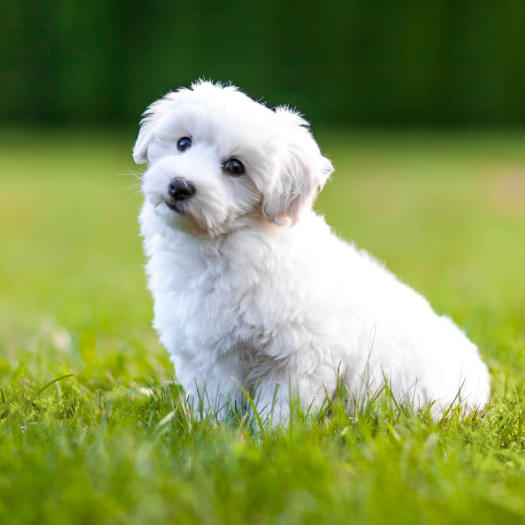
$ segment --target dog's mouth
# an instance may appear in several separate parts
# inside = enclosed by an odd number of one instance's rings
[[[185,218],[178,220],[176,224],[169,220],[169,225],[194,236],[212,238],[212,232],[195,217],[191,212],[191,210],[188,212],[186,204],[182,202],[164,198],[155,205],[156,207],[163,204],[178,215]]]
[[[164,201],[168,208],[169,208],[179,214],[184,215],[185,212],[184,211],[181,204],[173,201],[171,202],[167,200]]]

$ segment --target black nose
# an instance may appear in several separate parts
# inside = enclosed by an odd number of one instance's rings
[[[171,180],[168,187],[168,193],[174,200],[179,201],[185,200],[191,198],[196,192],[195,186],[191,183],[182,178],[176,177]]]

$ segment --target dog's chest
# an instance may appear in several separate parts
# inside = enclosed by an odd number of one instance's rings
[[[208,349],[216,353],[226,352],[243,344],[260,346],[269,335],[266,325],[271,324],[261,313],[261,289],[271,286],[264,271],[259,267],[249,264],[241,257],[226,257],[217,250],[209,250],[182,254],[178,252],[160,251],[154,254],[148,264],[148,271],[150,278],[150,286],[155,302],[155,325],[167,345],[173,346],[175,340],[180,349],[204,351]]]

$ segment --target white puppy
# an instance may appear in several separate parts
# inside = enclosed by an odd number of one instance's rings
[[[410,401],[416,408],[430,402],[436,418],[448,407],[459,403],[466,410],[484,407],[489,395],[489,374],[475,347],[448,317],[438,316],[423,297],[405,285],[373,258],[335,236],[322,218],[312,211],[312,203],[332,171],[331,162],[322,155],[303,118],[285,106],[271,110],[232,87],[199,81],[190,88],[172,92],[150,106],[144,116],[132,156],[137,163],[149,163],[142,184],[145,201],[139,218],[148,262],[149,287],[154,297],[154,325],[175,366],[176,375],[190,397],[222,416],[228,403],[240,406],[243,388],[252,394],[262,415],[273,413],[274,422],[286,420],[291,394],[306,409],[318,410],[326,396],[332,396],[341,382],[353,400],[364,400],[387,383],[397,399]]]

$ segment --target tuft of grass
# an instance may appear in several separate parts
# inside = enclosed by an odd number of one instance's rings
[[[399,133],[326,130],[319,139],[337,169],[316,205],[341,236],[353,240],[386,262],[401,278],[427,295],[438,311],[450,314],[479,346],[492,371],[493,395],[485,412],[463,419],[454,410],[446,420],[434,422],[427,411],[415,412],[386,393],[349,412],[343,391],[318,414],[303,414],[294,406],[289,428],[272,428],[249,409],[220,423],[211,415],[198,419],[188,405],[166,355],[151,328],[151,301],[146,291],[136,217],[141,200],[136,187],[136,170],[129,157],[133,132],[28,132],[9,130],[0,133],[2,163],[0,205],[0,523],[285,523],[522,523],[525,518],[525,445],[524,437],[525,381],[525,152],[521,133]]]

